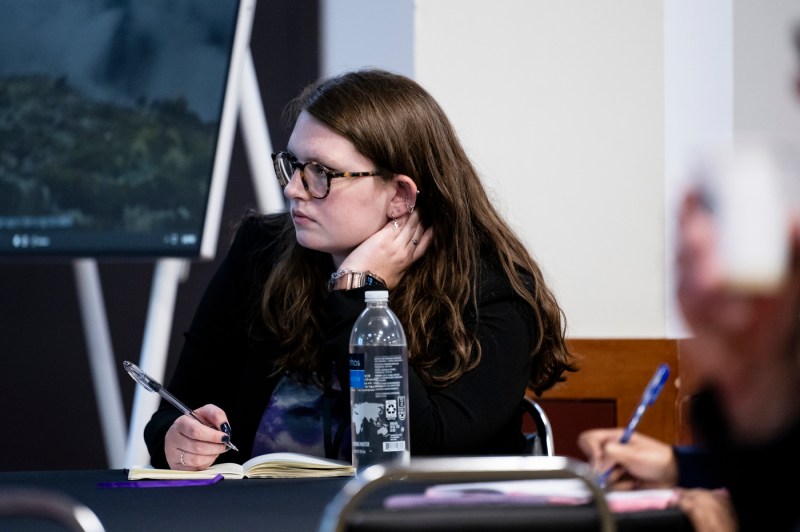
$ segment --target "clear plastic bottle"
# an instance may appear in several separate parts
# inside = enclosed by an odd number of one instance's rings
[[[354,324],[351,335],[349,364],[351,412],[352,456],[353,465],[359,471],[371,465],[396,461],[406,465],[410,459],[410,443],[408,389],[408,362],[406,338],[403,328],[397,317],[388,306],[388,290],[365,292],[366,307]]]

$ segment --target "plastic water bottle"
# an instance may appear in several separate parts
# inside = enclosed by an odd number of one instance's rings
[[[403,328],[397,317],[388,306],[388,291],[366,291],[365,296],[366,307],[354,324],[350,339],[349,373],[350,379],[352,453],[352,464],[358,472],[371,465],[392,462],[407,464],[410,459],[409,407],[408,402],[408,360],[406,338]]]

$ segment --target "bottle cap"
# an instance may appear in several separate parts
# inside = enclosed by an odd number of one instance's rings
[[[388,296],[389,294],[387,290],[374,290],[370,291],[365,291],[365,301],[388,301]]]

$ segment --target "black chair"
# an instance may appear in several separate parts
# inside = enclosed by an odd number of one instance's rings
[[[536,401],[529,397],[525,396],[521,403],[523,411],[523,428],[526,425],[524,421],[526,417],[532,421],[536,430],[533,432],[525,431],[526,443],[526,453],[541,456],[555,456],[552,428],[549,419],[541,406]]]

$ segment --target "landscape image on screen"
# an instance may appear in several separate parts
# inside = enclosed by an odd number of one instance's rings
[[[0,255],[125,256],[192,256],[198,252],[205,216],[234,31],[238,1],[227,0],[0,0]]]

